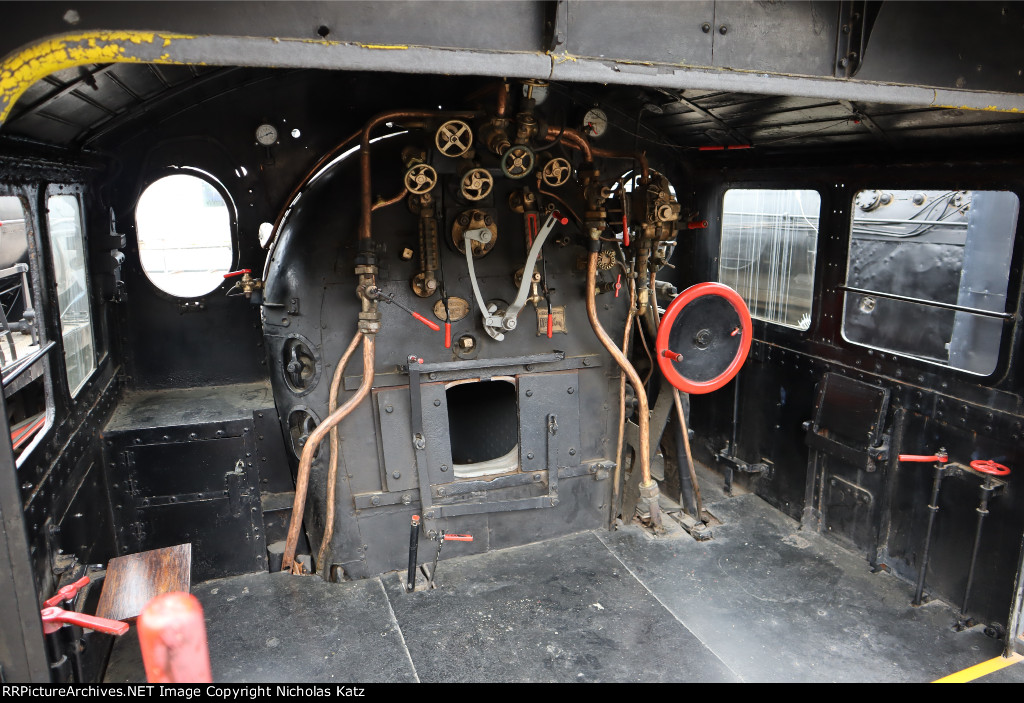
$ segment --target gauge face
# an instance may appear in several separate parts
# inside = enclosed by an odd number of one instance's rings
[[[256,139],[261,145],[268,146],[273,145],[278,140],[278,132],[275,126],[268,123],[260,125],[256,131]]]
[[[583,131],[587,136],[597,138],[602,136],[608,130],[608,119],[606,113],[602,110],[598,108],[593,108],[585,114],[583,121]]]

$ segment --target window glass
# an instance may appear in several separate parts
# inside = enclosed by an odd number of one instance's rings
[[[95,368],[94,341],[86,274],[86,266],[81,215],[77,195],[56,195],[48,199],[48,228],[53,260],[60,316],[60,323],[68,382],[72,397],[76,395]]]
[[[1010,261],[1019,205],[1017,196],[1011,192],[947,190],[862,190],[854,198],[850,250],[846,281],[850,289],[845,296],[843,336],[852,342],[984,375],[995,371],[1001,338],[1007,325],[998,315],[1005,313]]]
[[[746,302],[751,314],[755,318],[803,330],[810,327],[814,272],[820,207],[820,194],[812,190],[730,189],[725,194],[723,204],[722,231],[719,265],[719,281],[736,290]]]
[[[178,297],[197,297],[211,292],[224,282],[223,275],[231,270],[233,250],[229,209],[220,193],[206,180],[192,175],[176,174],[159,179],[145,189],[136,206],[136,224],[141,265],[150,280],[161,290]]]

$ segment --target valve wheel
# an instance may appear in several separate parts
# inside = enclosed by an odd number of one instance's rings
[[[682,292],[669,305],[661,322],[656,339],[656,348],[659,365],[666,379],[677,389],[692,394],[704,394],[719,389],[733,379],[745,361],[751,345],[752,335],[752,323],[746,303],[736,291],[724,284],[707,282],[695,285]]]
[[[975,460],[970,463],[971,468],[982,473],[998,476],[1005,476],[1010,474],[1010,469],[1006,466],[995,462],[991,460]]]
[[[471,201],[476,201],[481,200],[489,195],[493,187],[494,182],[493,177],[486,169],[480,168],[473,168],[464,175],[460,184],[460,191],[463,197]]]
[[[564,158],[558,157],[547,162],[541,172],[544,183],[550,187],[559,187],[565,184],[571,176],[572,172],[572,167],[568,160]]]
[[[406,173],[404,179],[404,183],[406,188],[409,192],[417,195],[426,193],[433,189],[437,183],[438,177],[436,170],[432,167],[426,164],[418,164],[409,169]]]
[[[533,151],[529,147],[522,145],[515,145],[506,150],[501,159],[501,165],[503,173],[510,178],[515,179],[525,178],[533,169],[535,164],[536,158]]]
[[[468,124],[460,120],[451,120],[442,124],[435,133],[435,144],[440,153],[445,156],[451,158],[461,157],[467,153],[472,145],[473,139],[473,134]]]

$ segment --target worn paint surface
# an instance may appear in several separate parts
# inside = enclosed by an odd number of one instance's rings
[[[193,38],[187,35],[125,32],[96,32],[68,35],[44,41],[29,47],[13,55],[0,63],[0,124],[5,120],[14,104],[27,88],[40,79],[55,72],[77,66],[98,63],[133,62],[175,63],[166,51],[146,56],[146,49],[167,49],[176,40]]]

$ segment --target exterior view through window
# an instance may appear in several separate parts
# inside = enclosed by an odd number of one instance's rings
[[[725,194],[723,204],[722,231],[719,265],[719,281],[737,291],[746,302],[753,317],[802,330],[810,327],[814,274],[820,206],[820,194],[812,190],[730,189]]]
[[[154,285],[169,294],[178,297],[198,297],[211,292],[224,282],[223,275],[231,270],[233,255],[230,212],[223,197],[209,182],[196,176],[177,174],[159,179],[145,189],[136,206],[136,222],[140,258],[143,269]]]
[[[60,323],[68,383],[72,396],[76,395],[95,368],[94,340],[86,275],[82,221],[78,197],[73,195],[56,195],[49,198],[47,220],[60,315]]]
[[[935,190],[862,190],[854,199],[843,328],[843,335],[848,341],[984,375],[991,374],[996,368],[1000,343],[1006,324],[1006,298],[1012,248],[1018,215],[1019,199],[1011,192]]]

